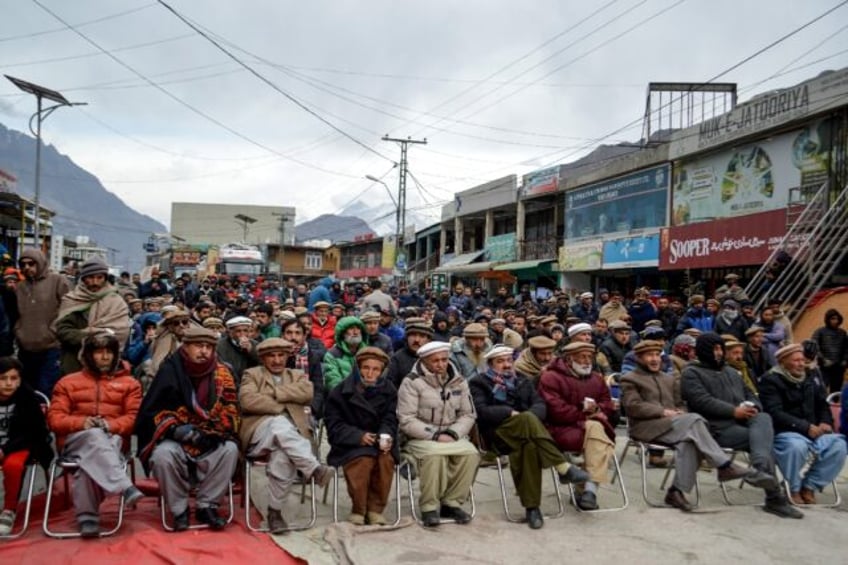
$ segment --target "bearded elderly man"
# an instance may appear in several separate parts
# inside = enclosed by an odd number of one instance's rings
[[[692,511],[693,507],[685,496],[694,486],[702,457],[716,467],[719,482],[723,482],[748,477],[750,470],[733,465],[731,459],[710,435],[707,421],[699,414],[687,413],[681,396],[679,379],[668,373],[661,372],[663,343],[646,339],[635,346],[636,358],[636,368],[623,376],[621,382],[622,404],[627,413],[630,435],[633,440],[675,447],[675,477],[665,497],[665,503],[686,512]]]
[[[486,372],[485,354],[493,347],[486,326],[480,323],[470,323],[463,330],[463,337],[452,342],[451,347],[450,361],[459,371],[466,380],[470,380],[480,372]]]
[[[805,360],[802,345],[792,344],[778,350],[776,356],[778,364],[760,379],[760,399],[765,410],[772,418],[775,433],[774,448],[777,464],[789,485],[792,501],[796,504],[815,504],[815,491],[820,491],[838,476],[846,461],[846,442],[842,435],[834,433],[832,414],[825,395],[826,384],[822,380],[819,372],[808,372],[805,367]],[[802,476],[802,470],[812,456],[813,462]]]
[[[408,376],[402,380],[398,394],[398,414],[400,430],[408,439],[401,449],[405,457],[417,467],[420,479],[420,496],[419,501],[424,527],[437,527],[440,523],[440,517],[451,518],[460,524],[468,524],[472,518],[460,507],[469,494],[479,461],[478,449],[466,438],[475,422],[474,409],[467,382],[449,359],[450,344],[443,342],[431,342],[418,349],[419,359]]]
[[[407,376],[418,359],[417,354],[420,347],[432,341],[434,334],[432,326],[422,318],[412,317],[406,319],[404,347],[397,350],[391,356],[385,376],[398,389],[403,378]]]
[[[569,464],[542,423],[546,416],[546,405],[529,379],[512,371],[514,349],[504,346],[495,346],[486,356],[488,368],[486,372],[473,378],[469,384],[477,413],[480,431],[489,449],[498,454],[508,454],[511,474],[522,504],[526,511],[526,519],[531,530],[543,527],[543,517],[540,510],[542,470],[551,467],[555,468],[563,484],[588,481],[590,477],[584,471]]]
[[[557,341],[543,335],[528,339],[528,346],[519,355],[514,364],[515,373],[522,376],[535,385],[539,377],[546,366],[553,358]]]
[[[81,365],[78,356],[84,338],[104,330],[113,331],[122,350],[130,335],[131,325],[128,306],[115,287],[107,282],[108,266],[102,260],[95,258],[85,262],[80,271],[80,281],[74,289],[63,296],[53,328],[61,344],[62,352],[60,366],[62,375],[81,370]]]
[[[561,450],[572,452],[579,452],[583,454],[585,468],[591,479],[585,482],[583,492],[576,502],[582,510],[597,510],[597,484],[609,481],[608,473],[609,465],[614,455],[615,442],[615,432],[610,420],[617,412],[602,374],[593,369],[595,350],[594,345],[577,341],[568,345],[563,350],[563,355],[553,360],[541,375],[538,386],[539,393],[547,407],[546,427]]]
[[[218,359],[231,368],[237,388],[240,384],[244,370],[260,365],[256,350],[257,342],[250,338],[253,321],[244,316],[235,316],[225,322],[227,333],[219,339],[216,348]]]
[[[294,354],[294,343],[278,338],[269,338],[262,341],[257,350],[263,366],[245,370],[239,396],[243,419],[240,436],[247,455],[254,458],[269,457],[265,468],[269,487],[269,499],[267,517],[269,531],[276,534],[287,531],[288,525],[282,513],[282,507],[299,471],[305,478],[314,478],[318,485],[326,487],[333,472],[329,467],[320,464],[312,450],[311,438],[313,433],[309,413],[313,396],[313,386],[307,373],[301,370],[287,368],[288,358]]]
[[[151,346],[151,372],[155,373],[167,357],[176,351],[187,328],[192,324],[189,312],[172,305],[162,308],[162,318]]]
[[[230,368],[219,360],[215,352],[218,336],[208,328],[190,327],[185,333],[180,348],[163,362],[143,400],[136,424],[140,459],[147,472],[151,469],[158,482],[166,503],[174,517],[174,531],[183,531],[189,528],[189,493],[193,484],[197,486],[196,519],[216,530],[224,529],[227,521],[217,513],[218,503],[225,493],[235,470],[239,455],[237,432],[240,420],[236,383]]]
[[[738,372],[725,363],[725,345],[721,337],[714,333],[705,333],[697,338],[696,349],[697,360],[687,365],[682,371],[682,396],[689,410],[707,419],[711,433],[721,447],[749,452],[752,470],[745,482],[764,489],[766,494],[764,510],[782,517],[801,519],[804,515],[789,504],[775,477],[775,465],[773,453],[774,434],[771,417],[762,411],[762,407],[756,395],[747,388]]]

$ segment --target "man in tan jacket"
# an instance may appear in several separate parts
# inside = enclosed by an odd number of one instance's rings
[[[424,527],[439,526],[440,517],[453,519],[459,524],[467,524],[472,518],[460,507],[468,496],[479,461],[478,449],[466,438],[477,420],[468,385],[460,372],[449,360],[450,344],[443,342],[431,342],[419,347],[417,354],[419,358],[408,376],[402,380],[398,394],[398,414],[400,430],[408,439],[402,447],[402,453],[417,466],[420,478],[420,505]]]
[[[332,475],[332,470],[319,462],[313,453],[311,442],[312,432],[309,412],[313,395],[313,386],[307,374],[300,370],[286,368],[287,359],[294,353],[294,344],[280,338],[270,338],[261,342],[257,348],[262,366],[247,369],[243,374],[239,397],[242,414],[241,440],[248,458],[268,458],[266,473],[269,485],[268,526],[272,533],[284,533],[289,528],[282,514],[282,506],[299,471],[306,479],[313,478],[321,487],[326,487]]]

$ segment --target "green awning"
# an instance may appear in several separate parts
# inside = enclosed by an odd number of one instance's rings
[[[505,263],[493,267],[493,270],[500,271],[508,271],[514,274],[520,278],[525,277],[534,278],[540,276],[553,276],[553,264],[556,260],[546,259],[542,260],[534,260]]]

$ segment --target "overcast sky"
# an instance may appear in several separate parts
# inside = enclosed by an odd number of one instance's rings
[[[408,207],[433,219],[453,193],[498,177],[572,160],[586,153],[596,140],[639,118],[644,112],[646,86],[649,81],[706,81],[835,6],[841,0],[600,0],[593,2],[570,0],[465,0],[393,1],[167,0],[168,4],[279,89],[264,83],[157,2],[148,0],[0,0],[0,72],[54,88],[88,107],[58,110],[44,123],[43,138],[91,172],[132,207],[169,225],[171,200],[296,206],[299,223],[322,213],[362,214],[371,223],[392,207],[385,189],[363,178],[366,174],[382,177],[394,191],[399,147],[379,140],[382,135],[428,139],[428,145],[410,147],[410,167],[424,190],[409,182]],[[848,66],[848,4],[719,79],[738,83],[741,102],[760,92],[795,84],[826,70]],[[5,80],[0,83],[0,122],[23,132],[36,103]],[[641,124],[604,141],[637,141]],[[302,109],[286,93],[326,121]]]

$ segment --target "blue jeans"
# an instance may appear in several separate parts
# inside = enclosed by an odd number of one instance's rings
[[[19,350],[18,357],[23,367],[23,380],[35,389],[43,393],[50,399],[53,388],[60,377],[60,364],[61,348],[53,348],[42,351],[33,352],[22,349]]]
[[[784,432],[776,435],[774,442],[775,459],[780,470],[784,477],[788,481],[792,494],[800,491],[802,487],[816,491],[820,491],[837,477],[841,471],[846,459],[846,443],[840,434],[824,434],[813,440],[795,432]],[[815,457],[805,476],[801,478],[801,471],[811,454]]]

